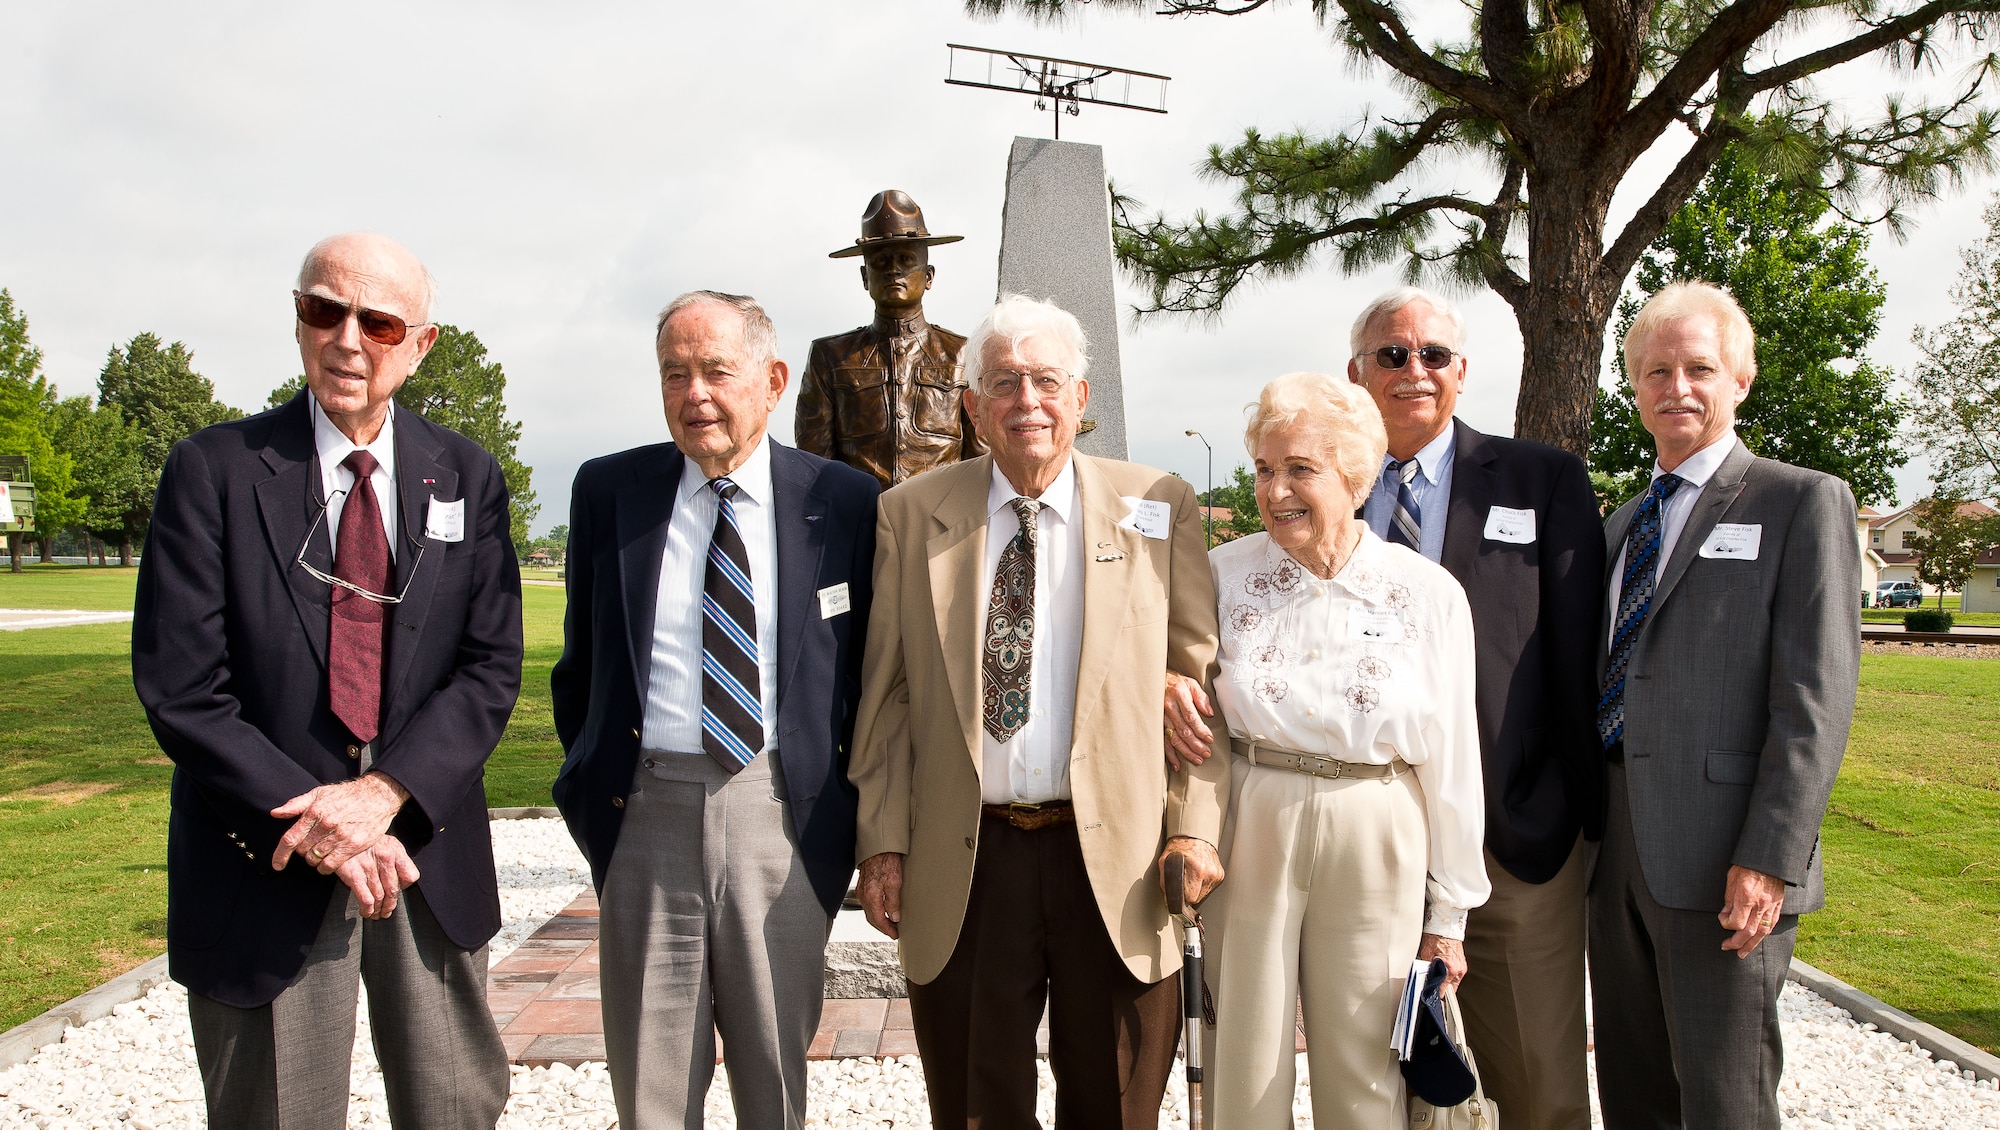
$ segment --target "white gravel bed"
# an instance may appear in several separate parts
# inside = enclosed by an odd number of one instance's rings
[[[103,1019],[75,1029],[25,1063],[0,1071],[0,1130],[197,1130],[205,1125],[201,1087],[188,1027],[185,989],[168,982]],[[1843,1127],[1900,1130],[1948,1126],[2000,1129],[2000,1091],[1917,1047],[1856,1024],[1847,1013],[1797,985],[1788,983],[1780,1005],[1789,1062],[1779,1096],[1788,1127]],[[559,820],[517,820],[493,823],[504,924],[489,952],[496,963],[587,887],[588,871]],[[927,1127],[929,1123],[920,1064],[915,1057],[817,1062],[811,1064],[808,1125],[833,1130]],[[513,1068],[511,1099],[499,1125],[504,1130],[606,1130],[616,1120],[607,1073],[601,1063],[574,1068]],[[388,1126],[381,1075],[374,1058],[364,1003],[357,1021],[349,1126],[363,1129]],[[734,1127],[726,1072],[719,1069],[705,1109],[709,1128]],[[1177,1062],[1163,1109],[1162,1126],[1185,1126],[1184,1070]],[[1297,1127],[1311,1126],[1306,1058],[1300,1055],[1294,1109]],[[1043,1061],[1038,1113],[1045,1126],[1053,1123],[1053,1079]]]

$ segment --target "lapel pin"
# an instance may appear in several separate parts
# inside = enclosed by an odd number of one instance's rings
[[[810,522],[817,521],[822,517],[818,514],[805,514],[803,519]]]
[[[436,480],[433,478],[426,478],[422,480],[424,485],[430,486],[431,485],[435,485]]]

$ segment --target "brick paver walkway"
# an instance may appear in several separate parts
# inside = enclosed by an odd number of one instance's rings
[[[488,997],[511,1062],[528,1066],[573,1065],[605,1059],[598,979],[598,909],[595,894],[585,893],[542,927],[489,972]],[[917,1055],[908,999],[868,999],[830,999],[825,1002],[820,1027],[808,1051],[809,1060]],[[1047,1054],[1046,1020],[1037,1035],[1038,1052]],[[1303,1033],[1298,1034],[1297,1048],[1304,1051]]]

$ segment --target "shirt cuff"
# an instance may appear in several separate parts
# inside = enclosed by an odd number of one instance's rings
[[[1427,903],[1423,932],[1461,941],[1465,938],[1469,909],[1436,903]]]

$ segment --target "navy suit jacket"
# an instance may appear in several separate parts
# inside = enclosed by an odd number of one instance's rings
[[[314,567],[331,573],[331,541],[319,517],[320,474],[305,392],[278,409],[204,429],[175,446],[165,463],[139,573],[132,641],[134,685],[162,750],[175,762],[168,846],[170,972],[177,981],[209,998],[243,1009],[265,1005],[298,977],[339,883],[295,857],[282,873],[269,862],[290,821],[268,815],[293,797],[358,775],[351,735],[330,711],[327,666],[331,587],[295,565],[302,546]],[[393,591],[408,593],[392,610],[375,765],[412,794],[392,826],[423,875],[417,887],[452,944],[476,950],[499,929],[500,916],[483,781],[484,764],[504,731],[518,694],[522,653],[521,595],[504,478],[494,458],[471,440],[398,408],[394,427],[400,516]],[[465,501],[465,538],[455,543],[426,538],[426,509],[432,499]]]
[[[1532,442],[1483,435],[1458,420],[1442,564],[1464,587],[1473,616],[1476,654],[1476,698],[1486,804],[1486,846],[1512,875],[1535,884],[1552,878],[1570,854],[1580,829],[1592,841],[1601,837],[1603,821],[1602,757],[1595,726],[1597,631],[1603,599],[1604,549],[1597,504],[1583,461],[1567,452]],[[1493,506],[1535,511],[1537,536],[1529,543],[1504,542],[1484,536]]]
[[[685,461],[675,444],[665,442],[590,460],[579,469],[572,489],[566,574],[568,594],[564,650],[551,675],[554,719],[566,757],[552,792],[601,889],[617,842],[625,800],[638,763],[661,565]],[[861,660],[871,601],[877,483],[872,476],[770,441],[776,534],[778,645],[778,713],[771,734],[783,760],[783,780],[801,854],[816,893],[829,914],[836,912],[852,874],[857,801],[846,772],[860,684]],[[823,618],[817,592],[844,583],[849,587],[850,610]]]

